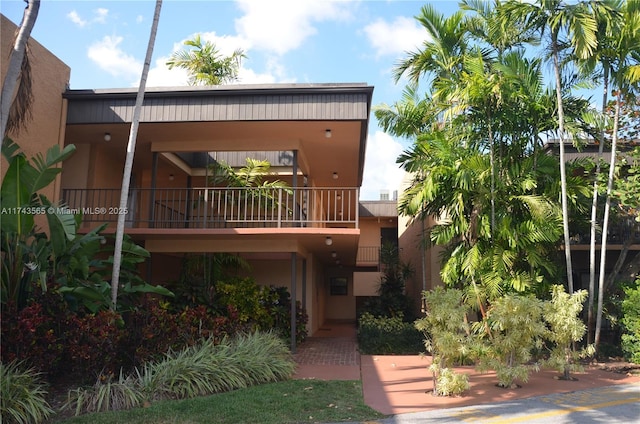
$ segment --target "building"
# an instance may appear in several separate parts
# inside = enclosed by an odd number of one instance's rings
[[[34,61],[33,68],[35,109],[28,131],[11,135],[29,156],[55,145],[76,145],[76,153],[64,163],[61,176],[47,194],[50,199],[63,202],[75,213],[83,213],[82,232],[108,222],[106,233],[114,233],[119,212],[126,215],[126,233],[152,254],[143,272],[151,284],[167,285],[178,279],[184,254],[230,253],[240,255],[252,265],[251,274],[259,284],[288,287],[293,297],[303,304],[309,316],[308,330],[313,335],[326,320],[355,320],[357,298],[375,295],[379,278],[379,250],[383,240],[397,243],[397,214],[394,201],[359,202],[359,190],[362,180],[373,87],[363,83],[244,85],[201,87],[150,88],[146,91],[139,128],[127,210],[119,210],[120,190],[127,146],[137,89],[91,90],[68,90],[69,68],[34,40],[30,40]],[[228,187],[212,178],[211,164],[224,162],[235,168],[244,165],[246,158],[270,161],[276,179],[286,182],[289,188]],[[2,54],[7,57],[15,25],[2,16]]]

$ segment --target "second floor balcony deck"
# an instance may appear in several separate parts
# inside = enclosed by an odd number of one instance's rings
[[[112,188],[90,189],[63,189],[62,200],[74,213],[82,213],[84,223],[117,222],[118,213],[125,213],[127,228],[170,228],[174,229],[219,228],[276,228],[317,227],[358,228],[358,188],[261,188],[251,188],[201,187],[197,188],[134,188],[130,190],[126,210],[120,210],[120,189]]]

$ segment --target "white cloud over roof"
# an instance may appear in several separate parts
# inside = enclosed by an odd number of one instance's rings
[[[377,56],[402,56],[404,52],[415,50],[419,46],[420,46],[427,36],[426,31],[417,22],[414,18],[399,16],[392,21],[388,21],[378,18],[363,29],[367,38],[375,50]]]
[[[129,77],[136,76],[139,78],[142,68],[142,63],[138,61],[132,56],[123,51],[120,46],[123,40],[122,36],[104,36],[101,40],[92,44],[88,50],[88,57],[103,70],[116,77],[121,76]]]
[[[238,0],[237,4],[244,14],[239,18],[235,20],[235,27],[238,34],[250,41],[253,46],[280,55],[284,54],[301,46],[307,38],[317,33],[314,23],[330,20],[343,20],[349,18],[352,5],[343,1],[312,1],[306,0],[290,1],[272,0],[268,1],[260,0]]]

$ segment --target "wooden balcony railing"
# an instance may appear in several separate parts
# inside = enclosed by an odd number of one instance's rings
[[[119,211],[120,189],[63,189],[62,200],[73,213],[82,213],[84,222],[100,223],[117,221],[118,213],[126,213],[126,226],[136,228],[230,228],[333,227],[358,228],[358,188],[310,188],[186,188],[130,189],[127,210]]]

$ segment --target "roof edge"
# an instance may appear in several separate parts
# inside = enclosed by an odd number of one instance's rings
[[[310,84],[236,84],[213,86],[187,86],[165,87],[150,87],[145,90],[145,97],[199,96],[240,96],[266,94],[319,94],[342,93],[362,93],[371,96],[373,92],[374,87],[365,83],[314,83]],[[115,89],[69,89],[62,95],[68,99],[78,99],[94,97],[119,98],[134,98],[137,94],[138,88],[119,88]]]

